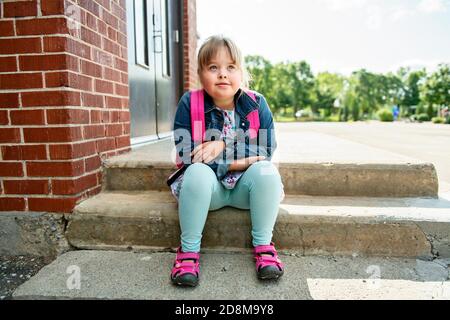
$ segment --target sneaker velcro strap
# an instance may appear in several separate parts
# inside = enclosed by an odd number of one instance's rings
[[[186,253],[178,251],[176,255],[176,259],[179,260],[195,260],[195,261],[199,260],[200,256],[199,253],[190,252],[186,252]]]
[[[265,245],[257,246],[254,248],[254,252],[255,254],[266,253],[274,255],[277,255],[277,252],[274,246],[272,244],[270,245]]]

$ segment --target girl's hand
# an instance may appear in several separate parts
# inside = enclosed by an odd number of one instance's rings
[[[233,161],[230,165],[229,167],[229,171],[243,171],[247,169],[250,165],[256,162],[261,161],[265,159],[265,156],[251,156],[253,157],[244,158],[237,160]]]
[[[209,141],[199,145],[191,152],[191,156],[193,156],[192,163],[195,163],[199,162],[208,163],[214,160],[218,156],[222,153],[225,148],[225,142],[220,140],[221,141]]]

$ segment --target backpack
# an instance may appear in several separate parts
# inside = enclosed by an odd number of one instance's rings
[[[191,130],[194,143],[202,143],[205,133],[205,124],[204,101],[204,93],[203,89],[191,91],[190,101],[191,123]],[[259,117],[259,113],[257,109],[247,115],[247,119],[250,123],[249,130],[251,140],[257,137],[258,131],[260,126]],[[256,97],[253,91],[246,90],[245,92],[256,102]],[[177,153],[177,167],[179,168],[183,166],[183,165]]]

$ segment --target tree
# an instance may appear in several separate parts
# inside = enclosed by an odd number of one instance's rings
[[[312,108],[314,112],[318,112],[320,109],[324,110],[324,116],[327,117],[331,115],[334,109],[335,102],[340,96],[344,86],[344,78],[340,75],[332,73],[327,72],[323,72],[318,74],[315,79],[313,94],[313,101]]]
[[[288,73],[289,79],[289,86],[292,92],[292,101],[294,109],[294,116],[299,109],[304,109],[312,105],[312,92],[314,85],[314,76],[308,63],[304,61],[300,61],[302,62],[289,63],[285,66]]]
[[[433,107],[442,108],[450,105],[450,64],[440,64],[437,71],[436,71],[427,77],[425,82],[421,87],[421,96],[423,103],[429,108],[427,108],[430,118],[436,115],[436,113]]]

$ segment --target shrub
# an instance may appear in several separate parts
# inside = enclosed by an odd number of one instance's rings
[[[393,120],[393,116],[392,111],[386,108],[382,108],[384,109],[380,109],[377,113],[377,115],[380,120],[380,121],[387,122],[392,122]]]
[[[417,115],[417,120],[420,122],[430,121],[430,119],[427,113],[420,113],[422,114]]]
[[[433,123],[437,123],[442,124],[446,121],[445,120],[443,117],[433,117],[432,120]]]

